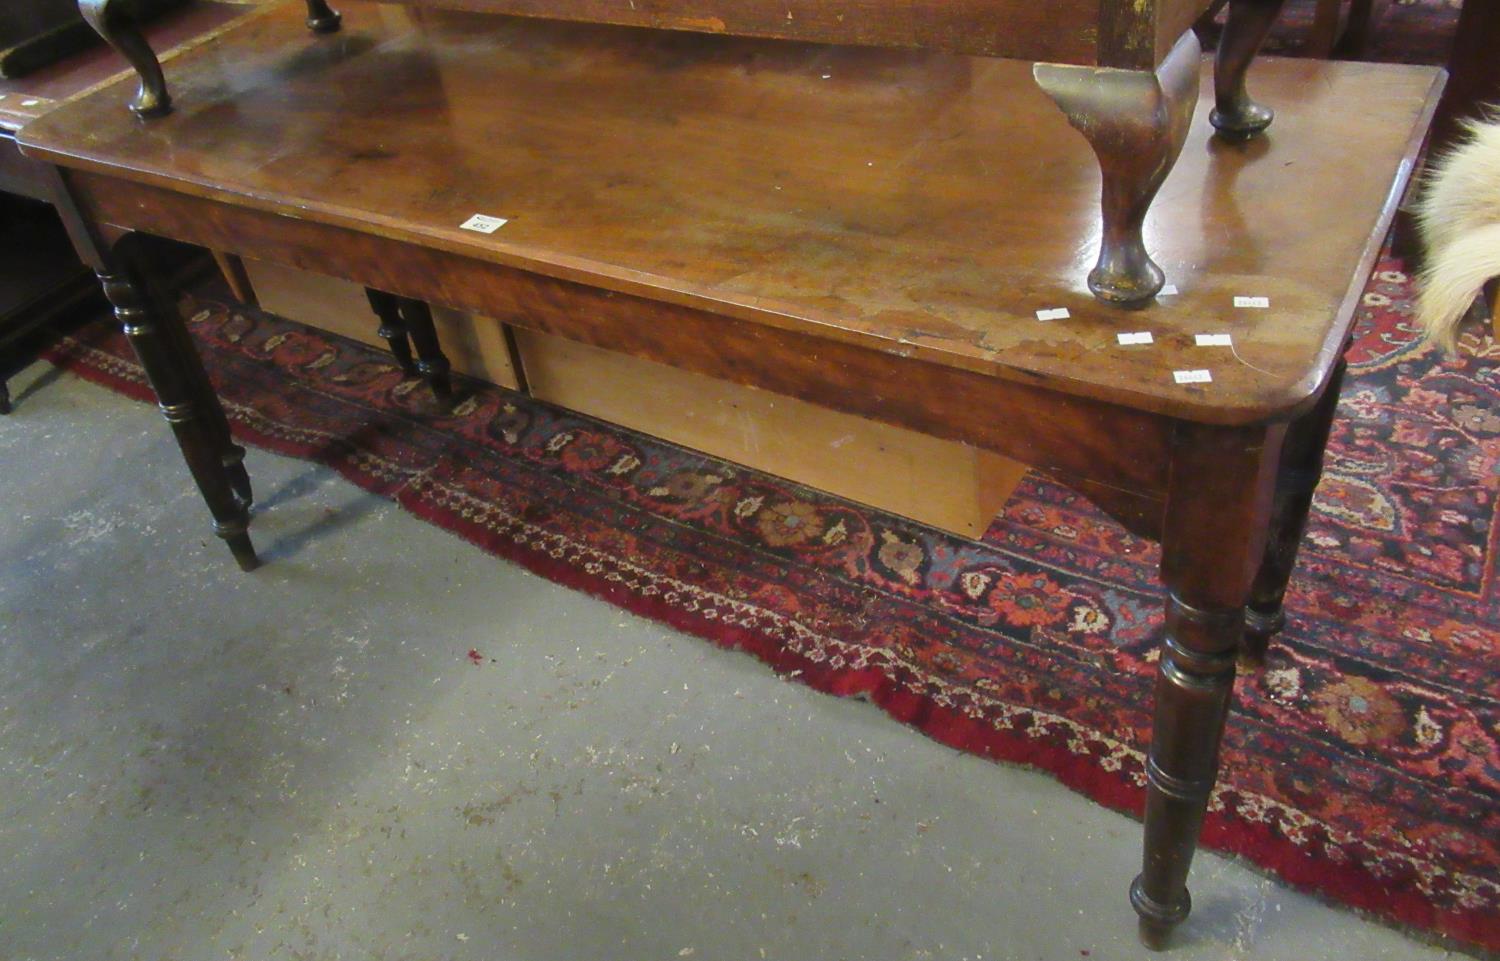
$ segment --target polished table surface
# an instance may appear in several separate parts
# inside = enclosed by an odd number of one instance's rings
[[[1436,105],[1442,75],[1428,68],[1294,62],[1262,63],[1256,84],[1281,112],[1269,135],[1247,142],[1211,141],[1197,124],[1147,226],[1177,292],[1133,312],[1099,304],[1081,282],[1096,241],[1100,167],[1021,64],[940,53],[832,47],[351,3],[341,32],[309,37],[302,4],[280,4],[175,61],[178,109],[141,122],[120,108],[118,88],[83,97],[22,128],[23,149],[62,168],[74,240],[101,277],[224,540],[245,569],[259,563],[249,536],[250,480],[185,326],[131,253],[133,233],[153,232],[347,278],[414,305],[431,301],[990,449],[1058,475],[1137,532],[1160,541],[1166,615],[1146,784],[1143,870],[1129,892],[1147,945],[1160,946],[1190,910],[1186,879],[1213,785],[1238,657],[1257,658],[1275,631],[1328,440],[1354,310]],[[1069,90],[1133,91],[1171,111],[1153,84],[1066,70]],[[1165,72],[1191,90],[1196,48],[1179,42]],[[477,214],[508,221],[483,234],[461,227]],[[1198,344],[1197,335],[1229,335],[1229,344]],[[1121,344],[1120,334],[1151,335],[1151,343]]]
[[[120,92],[105,89],[29,126],[20,138],[30,154],[245,205],[456,251],[468,256],[1146,410],[1217,424],[1286,418],[1326,383],[1385,218],[1395,202],[1389,172],[1409,162],[1436,77],[1433,69],[1281,61],[1257,74],[1258,90],[1279,106],[1276,128],[1251,145],[1224,145],[1198,124],[1147,225],[1151,245],[1180,293],[1134,313],[1095,303],[1081,282],[1097,243],[1097,169],[1089,149],[1015,61],[713,37],[348,4],[342,33],[312,42],[295,7],[282,6],[173,62],[179,111],[145,125],[119,109]],[[476,212],[511,219],[492,236],[459,228]],[[1231,333],[1236,350],[1195,347],[1198,333]],[[1152,331],[1154,346],[1120,348],[1117,333]],[[1176,384],[1179,369],[1211,369],[1212,384]],[[1347,101],[1379,105],[1379,118],[1327,109]],[[1235,309],[1235,296],[1269,297],[1270,309]],[[1068,308],[1068,321],[1037,321],[1036,310]]]

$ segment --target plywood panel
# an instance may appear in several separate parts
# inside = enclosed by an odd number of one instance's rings
[[[979,537],[1024,474],[1025,466],[988,452],[823,408],[805,402],[535,332],[516,331],[534,396],[690,447],[971,537]]]
[[[532,393],[540,399],[970,537],[980,536],[1025,472],[1025,466],[988,452],[823,408],[802,401],[532,331],[514,331]],[[246,260],[246,269],[263,309],[369,344],[384,347],[362,288],[356,284],[266,262]],[[436,307],[434,316],[445,351],[456,370],[514,389],[517,382],[505,342],[503,325],[493,319]]]

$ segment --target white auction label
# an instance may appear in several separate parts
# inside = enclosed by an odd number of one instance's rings
[[[479,214],[475,214],[459,226],[463,229],[488,234],[493,233],[508,223],[508,219]]]
[[[1036,310],[1036,318],[1041,321],[1069,319],[1071,315],[1067,308],[1054,308],[1050,309]]]
[[[1196,345],[1202,347],[1233,347],[1232,335],[1228,334],[1196,334],[1195,339]]]
[[[1212,376],[1210,370],[1179,370],[1174,372],[1174,380],[1178,385],[1212,383]]]
[[[1260,296],[1236,296],[1234,299],[1234,307],[1241,308],[1266,309],[1271,305],[1268,297]]]
[[[1177,286],[1173,284],[1165,284],[1159,292],[1157,296],[1175,296],[1179,294],[1179,290]]]
[[[1117,334],[1117,340],[1120,345],[1138,345],[1151,344],[1154,342],[1152,333],[1148,332],[1122,333]]]

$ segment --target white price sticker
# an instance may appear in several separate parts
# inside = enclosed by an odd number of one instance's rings
[[[508,219],[480,214],[476,214],[460,225],[461,229],[487,234],[492,234],[508,223]]]
[[[1233,347],[1232,335],[1228,334],[1196,334],[1195,339],[1196,345],[1202,347]]]
[[[1270,308],[1270,302],[1268,297],[1260,296],[1237,296],[1233,299],[1235,308],[1266,309]]]
[[[1069,319],[1071,315],[1067,308],[1054,308],[1050,309],[1036,310],[1036,318],[1041,321],[1045,321]]]
[[[1210,370],[1179,370],[1174,372],[1174,380],[1178,385],[1212,383],[1212,376]]]
[[[1152,332],[1147,332],[1123,333],[1117,334],[1117,340],[1120,345],[1144,345],[1154,343]]]

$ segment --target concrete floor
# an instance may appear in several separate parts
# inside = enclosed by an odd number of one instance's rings
[[[488,961],[1035,959],[1141,959],[1125,887],[1137,869],[1139,828],[1034,774],[961,755],[900,726],[866,703],[835,699],[779,679],[757,661],[636,618],[495,560],[317,467],[252,450],[249,462],[261,501],[253,530],[268,565],[242,576],[217,541],[157,411],[34,364],[14,380],[19,405],[0,432],[0,959],[482,959]],[[1429,959],[1448,955],[1290,891],[1217,856],[1201,855],[1192,877],[1197,906],[1170,959]]]

